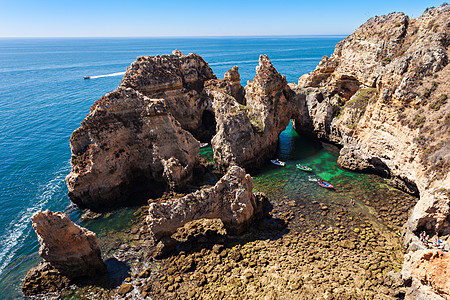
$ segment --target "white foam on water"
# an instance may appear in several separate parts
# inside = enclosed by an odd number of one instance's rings
[[[37,211],[41,210],[45,207],[55,194],[60,193],[65,184],[64,179],[69,167],[67,165],[62,168],[55,174],[55,178],[48,182],[39,193],[31,207],[24,210],[6,227],[5,234],[0,237],[0,276],[4,269],[10,264],[19,248],[20,248],[30,232],[30,217]]]
[[[317,178],[310,176],[309,175],[308,180],[312,182],[316,182],[319,180]]]
[[[98,78],[109,77],[120,76],[125,74],[125,72],[118,72],[109,74],[103,75],[101,75],[91,76],[90,79],[94,79]]]

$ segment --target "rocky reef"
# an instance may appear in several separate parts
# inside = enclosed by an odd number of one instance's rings
[[[40,244],[39,255],[43,258],[43,262],[37,267],[30,270],[24,280],[23,291],[25,295],[37,294],[60,291],[63,287],[67,287],[72,279],[83,277],[92,277],[102,273],[106,272],[106,266],[102,259],[96,234],[75,224],[63,213],[46,211],[39,211],[31,217],[32,225],[37,235]]]
[[[220,219],[225,226],[228,232],[239,233],[243,231],[247,225],[258,216],[262,216],[264,204],[266,200],[265,196],[261,194],[253,194],[253,179],[240,167],[234,166],[211,188],[205,189],[189,194],[184,197],[179,199],[175,199],[162,203],[154,203],[150,204],[147,222],[150,230],[157,239],[163,236],[170,236],[179,228],[192,221],[200,219]]]

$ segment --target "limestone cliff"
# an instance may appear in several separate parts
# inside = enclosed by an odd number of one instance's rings
[[[211,111],[211,104],[203,89],[205,81],[216,78],[208,64],[198,55],[193,53],[185,55],[176,49],[172,55],[152,56],[147,56],[139,57],[128,67],[120,86],[130,88],[140,92],[144,95],[150,98],[164,99],[165,104],[168,110],[174,117],[181,124],[182,128],[192,133],[199,139],[206,139],[209,137],[205,133],[212,124],[208,124],[208,117],[203,115],[205,111]]]
[[[254,80],[249,82],[245,88],[245,106],[231,94],[216,89],[208,90],[212,99],[216,122],[216,134],[211,141],[214,153],[214,162],[220,170],[225,171],[231,166],[236,165],[250,169],[257,168],[265,163],[275,154],[279,134],[287,127],[292,113],[288,108],[288,98],[291,93],[284,76],[278,73],[266,55],[261,55]]]
[[[407,232],[426,230],[430,233],[450,234],[450,181],[448,169],[450,165],[449,116],[450,106],[447,100],[450,92],[450,68],[448,64],[450,33],[450,5],[443,5],[426,11],[420,18],[410,19],[401,12],[372,18],[336,46],[335,51],[329,58],[325,56],[314,71],[301,77],[298,84],[289,85],[296,94],[292,99],[300,109],[294,123],[296,130],[300,132],[314,132],[315,136],[343,145],[338,162],[341,166],[355,170],[373,171],[391,177],[398,186],[412,193],[420,195],[420,199],[409,219]],[[415,237],[408,234],[408,240]]]
[[[162,203],[154,203],[150,204],[147,222],[150,230],[157,239],[163,236],[170,236],[180,227],[191,221],[201,219],[220,219],[226,227],[232,232],[240,232],[257,216],[262,214],[263,205],[265,200],[264,196],[260,194],[253,194],[253,179],[240,167],[234,166],[211,188],[200,190],[184,197],[180,199],[175,199]]]
[[[236,65],[233,68],[227,71],[224,75],[224,79],[212,79],[206,82],[205,83],[205,88],[206,92],[213,90],[216,91],[220,91],[232,97],[240,104],[245,105],[245,91],[240,82],[240,78],[239,69]]]
[[[192,177],[193,169],[198,160],[199,143],[190,133],[181,128],[180,124],[167,110],[165,101],[160,99],[151,99],[130,88],[119,88],[101,98],[93,105],[89,114],[83,121],[80,128],[74,131],[70,140],[72,155],[72,171],[66,178],[70,199],[82,208],[86,207],[96,210],[106,210],[119,206],[129,205],[152,196],[156,196],[169,186],[177,186],[182,185]]]

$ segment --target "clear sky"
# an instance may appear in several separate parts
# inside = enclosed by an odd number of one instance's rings
[[[262,35],[348,35],[372,16],[387,14],[394,11],[403,12],[414,18],[420,16],[427,7],[438,6],[445,1],[419,0],[311,0],[307,1],[299,0],[282,0],[274,1],[258,0],[242,1],[230,0],[173,1],[105,0],[0,0],[0,37],[135,37],[158,36],[239,36]]]

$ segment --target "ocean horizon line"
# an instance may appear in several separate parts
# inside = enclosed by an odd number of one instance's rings
[[[206,38],[204,39],[213,38],[297,38],[334,37],[332,38],[341,37],[346,37],[350,34],[335,34],[337,35],[330,34],[322,35],[313,34],[309,35],[233,35],[235,36],[230,35],[216,36],[212,35],[198,36],[193,35],[191,36],[119,36],[115,37],[111,36],[106,36],[90,37],[88,36],[84,37],[82,36],[78,37],[76,36],[72,37],[68,36],[42,37],[0,37],[0,40],[39,39],[153,39],[165,39],[176,38],[183,39]]]

